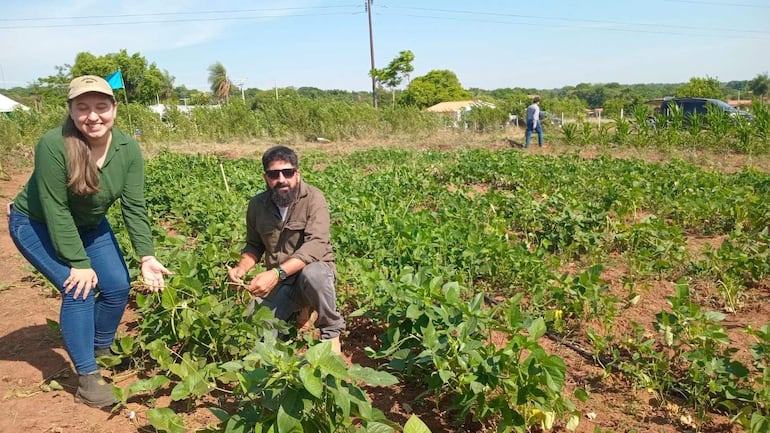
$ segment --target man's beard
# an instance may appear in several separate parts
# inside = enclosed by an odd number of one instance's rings
[[[296,192],[297,187],[291,187],[287,190],[279,189],[289,184],[287,183],[283,183],[281,184],[276,184],[271,193],[271,197],[275,204],[280,207],[289,207],[296,197]]]

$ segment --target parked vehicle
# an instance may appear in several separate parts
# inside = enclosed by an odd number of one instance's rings
[[[725,114],[735,119],[741,118],[749,122],[753,120],[751,113],[734,108],[724,101],[710,98],[678,97],[667,97],[650,100],[645,103],[655,106],[655,115],[649,118],[648,121],[653,128],[661,117],[671,120],[675,113],[681,113],[683,122],[686,126],[694,115],[704,116],[711,111],[716,110]]]

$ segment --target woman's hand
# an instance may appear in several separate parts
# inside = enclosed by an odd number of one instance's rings
[[[91,290],[97,286],[98,280],[96,273],[92,268],[83,269],[71,268],[69,277],[65,280],[63,285],[65,294],[69,294],[74,287],[75,291],[72,298],[76,299],[82,292],[82,299],[85,300],[88,296]]]
[[[161,291],[165,286],[164,275],[170,275],[173,273],[165,267],[153,256],[146,256],[141,258],[141,271],[143,280],[148,289],[154,292]]]

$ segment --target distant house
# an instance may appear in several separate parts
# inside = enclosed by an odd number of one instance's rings
[[[587,117],[591,118],[589,117],[601,118],[603,112],[603,108],[595,108],[591,109],[585,109],[584,111]]]
[[[13,111],[17,108],[20,108],[26,111],[30,108],[1,94],[0,95],[0,113],[9,113]]]
[[[494,104],[482,101],[474,100],[466,100],[462,101],[448,101],[439,103],[425,109],[427,111],[447,115],[453,120],[453,126],[457,127],[464,114],[470,111],[474,108],[484,107],[495,108]]]
[[[455,113],[469,111],[475,107],[484,107],[495,108],[495,105],[487,102],[472,100],[467,100],[463,101],[448,101],[439,103],[427,108],[426,111],[440,113]]]
[[[166,105],[162,104],[156,104],[148,106],[149,109],[163,118],[165,114],[167,109]],[[187,114],[191,113],[193,106],[182,105],[178,105],[175,107],[179,112]]]

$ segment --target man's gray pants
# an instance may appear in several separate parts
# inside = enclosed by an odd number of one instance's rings
[[[345,322],[338,310],[336,305],[335,276],[330,266],[324,262],[313,262],[305,266],[300,272],[281,282],[279,286],[273,289],[269,295],[261,301],[261,305],[270,309],[277,318],[287,321],[304,306],[308,305],[316,311],[318,316],[315,325],[320,331],[322,339],[331,339],[339,336],[345,328]]]

